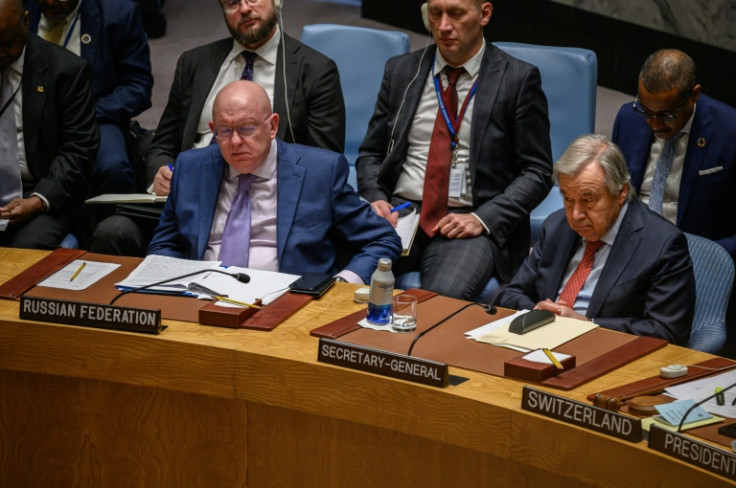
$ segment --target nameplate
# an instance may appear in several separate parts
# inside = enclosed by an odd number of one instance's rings
[[[648,447],[687,463],[701,468],[711,473],[725,477],[732,480],[736,479],[736,454],[726,451],[671,431],[652,425],[650,429]]]
[[[23,319],[83,326],[153,334],[158,334],[165,328],[161,326],[161,310],[154,310],[62,300],[37,297],[30,297],[22,295],[20,305],[20,318]]]
[[[449,384],[448,364],[433,361],[340,342],[325,338],[320,338],[319,344],[318,361],[337,365],[345,367],[432,386],[445,387]]]
[[[597,407],[563,397],[524,385],[522,399],[522,409],[601,433],[632,442],[640,442],[643,438],[642,428],[640,420]]]

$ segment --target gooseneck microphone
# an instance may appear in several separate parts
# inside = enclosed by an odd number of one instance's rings
[[[690,407],[685,413],[681,419],[678,425],[677,432],[680,432],[687,417],[691,412],[694,409],[719,395],[721,395],[726,391],[734,387],[736,387],[736,383],[733,384],[722,389],[709,396],[704,399],[697,402]]]
[[[417,335],[412,342],[406,355],[411,356],[414,347],[417,341],[423,336],[432,330],[471,306],[478,306],[484,309],[487,314],[492,315],[497,313],[496,306],[474,302],[470,302],[462,307],[439,321]]]
[[[249,283],[250,279],[250,275],[243,273],[228,273],[224,271],[213,269],[203,269],[174,277],[173,277],[153,283],[122,291],[109,302],[110,305],[114,304],[119,298],[127,294],[136,292],[147,289],[167,283],[199,274],[214,272],[230,276],[242,283]]]

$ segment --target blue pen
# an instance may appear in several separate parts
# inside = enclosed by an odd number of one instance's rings
[[[399,211],[410,206],[411,204],[411,202],[406,202],[390,209],[390,211],[391,213]]]
[[[174,169],[173,165],[169,163],[168,166],[169,170],[173,173]]]

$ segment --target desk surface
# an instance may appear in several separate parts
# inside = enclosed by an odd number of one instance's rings
[[[723,479],[650,450],[645,443],[631,444],[520,410],[522,382],[451,368],[451,373],[470,379],[458,386],[439,389],[317,363],[317,340],[308,331],[360,308],[352,302],[353,285],[339,283],[321,299],[311,303],[272,332],[224,329],[166,320],[167,330],[155,336],[24,321],[18,318],[18,302],[0,300],[0,455],[1,486],[32,482],[37,485],[64,480],[95,480],[87,485],[109,486],[110,482],[146,486],[298,486],[476,486],[479,479],[496,481],[499,486],[659,486],[665,478],[669,487],[733,485]],[[692,364],[713,356],[676,346],[669,346],[562,395],[585,402],[585,395],[656,374],[660,367],[674,362]],[[44,252],[0,248],[0,283],[44,257]]]

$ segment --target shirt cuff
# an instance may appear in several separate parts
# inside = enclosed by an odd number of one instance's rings
[[[49,201],[42,195],[36,192],[34,192],[30,195],[35,196],[36,196],[42,201],[45,206],[45,210],[46,212],[50,210],[51,209]]]
[[[480,222],[484,229],[484,234],[486,235],[490,235],[490,231],[486,225],[483,221],[475,212],[471,212],[471,216],[472,214]]]
[[[350,283],[357,284],[365,284],[360,276],[349,270],[345,269],[335,275],[337,277],[341,277],[346,281]]]

